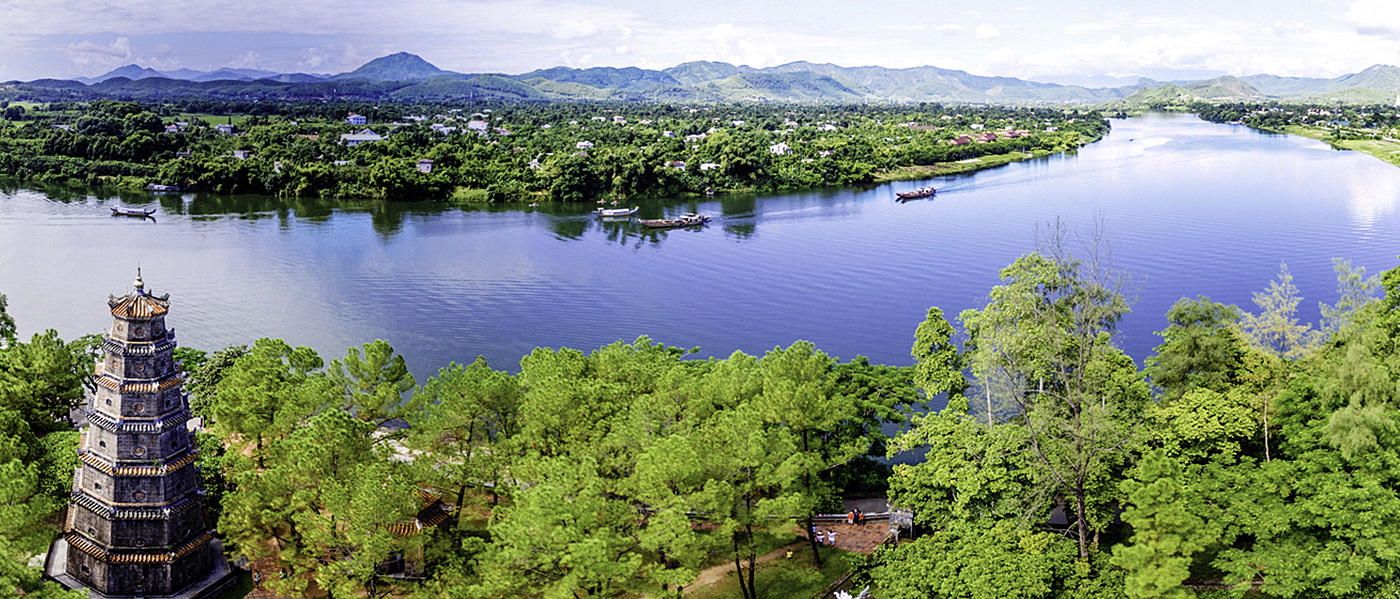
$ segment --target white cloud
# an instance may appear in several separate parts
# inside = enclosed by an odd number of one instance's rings
[[[1253,51],[1238,35],[1214,30],[1204,30],[1180,36],[1160,34],[1143,36],[1128,40],[1118,33],[1094,45],[1077,45],[1020,56],[1006,48],[987,54],[977,71],[990,74],[1014,74],[1021,77],[1060,74],[1105,75],[1123,76],[1135,74],[1148,69],[1185,69],[1233,71],[1236,59]]]
[[[709,31],[704,37],[711,43],[710,51],[704,55],[706,60],[721,61],[760,68],[782,64],[782,58],[775,45],[755,43],[753,39],[763,37],[740,31],[731,23],[721,23]]]
[[[68,45],[63,51],[64,55],[72,62],[77,65],[84,66],[93,65],[103,67],[115,67],[130,63],[134,57],[129,38],[125,37],[119,37],[108,46],[101,46],[86,40],[80,43]]]
[[[1346,14],[1346,18],[1354,27],[1357,32],[1363,35],[1375,36],[1390,39],[1400,39],[1400,4],[1390,0],[1357,0]]]
[[[258,53],[250,50],[244,55],[237,57],[233,60],[223,65],[228,68],[241,69],[257,69],[261,68],[262,61]]]
[[[569,40],[590,37],[596,35],[599,31],[597,25],[591,20],[586,19],[580,20],[569,18],[565,18],[560,20],[559,24],[550,31],[554,37],[558,39]]]
[[[1000,37],[1001,33],[1000,29],[987,23],[983,23],[974,30],[976,39],[990,39]]]
[[[1067,25],[1063,28],[1065,33],[1071,35],[1078,35],[1083,33],[1100,31],[1112,29],[1120,27],[1121,23],[1117,21],[1106,20],[1104,21],[1090,22],[1072,23]]]
[[[311,71],[317,69],[326,64],[331,60],[330,56],[326,49],[313,47],[303,49],[300,53],[301,60],[295,65],[298,70],[306,70]]]

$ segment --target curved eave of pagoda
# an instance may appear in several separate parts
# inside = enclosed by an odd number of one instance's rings
[[[88,421],[92,425],[114,433],[135,433],[158,434],[185,425],[191,417],[182,407],[176,407],[166,413],[153,418],[127,418],[115,417],[103,411],[91,409],[85,410],[85,414]]]
[[[126,320],[145,320],[164,315],[168,312],[169,308],[168,294],[158,297],[144,293],[138,292],[109,300],[109,307],[112,315]]]
[[[118,564],[138,564],[171,563],[180,559],[209,544],[215,537],[211,530],[171,552],[147,553],[118,553],[109,551],[89,541],[77,533],[69,533],[64,536],[71,547],[83,552],[96,559],[107,563]]]
[[[151,341],[139,341],[119,340],[106,333],[102,334],[101,348],[109,354],[121,356],[150,356],[168,350],[173,350],[176,345],[176,339],[173,329],[168,329],[164,338]]]
[[[104,371],[99,370],[93,378],[93,383],[119,393],[153,393],[165,390],[183,384],[186,374],[178,371],[166,377],[157,379],[123,379]]]

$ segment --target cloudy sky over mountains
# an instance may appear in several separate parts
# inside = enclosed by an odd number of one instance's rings
[[[681,2],[673,0],[395,0],[0,0],[0,80],[94,76],[131,62],[158,70],[252,68],[281,72],[336,73],[349,71],[376,57],[400,51],[414,53],[443,69],[469,73],[500,72],[513,74],[555,66],[635,66],[660,69],[691,60],[713,60],[764,67],[798,60],[893,67],[931,65],[974,73],[1084,83],[1086,76],[1147,76],[1160,79],[1266,73],[1289,76],[1330,77],[1359,71],[1373,64],[1400,64],[1400,0],[1176,0],[1171,2],[1127,0],[986,0],[974,3],[939,0],[805,0],[799,3],[716,0]]]

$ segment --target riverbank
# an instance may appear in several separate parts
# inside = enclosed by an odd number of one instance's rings
[[[1338,139],[1334,137],[1334,130],[1326,127],[1295,125],[1286,125],[1281,132],[1269,129],[1262,130],[1279,132],[1313,139],[1325,142],[1337,149],[1358,151],[1375,157],[1394,165],[1400,166],[1400,140],[1385,138],[1355,139]]]
[[[1004,166],[1008,164],[1051,155],[1050,151],[1039,150],[1030,152],[1013,152],[1004,154],[988,155],[976,158],[953,162],[936,163],[931,165],[904,166],[876,174],[873,183],[885,183],[897,181],[921,180],[934,177],[969,173],[992,168]]]

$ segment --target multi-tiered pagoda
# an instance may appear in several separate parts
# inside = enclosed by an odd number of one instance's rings
[[[89,588],[93,597],[199,597],[223,587],[229,576],[227,564],[203,508],[194,437],[185,424],[190,418],[187,399],[182,387],[184,376],[171,354],[176,345],[174,331],[165,326],[169,295],[155,296],[146,291],[138,271],[133,293],[108,300],[114,323],[102,337],[103,361],[96,366],[93,380],[96,388],[85,411],[88,423],[79,445],[81,464],[75,473],[65,532],[51,556],[50,575],[72,588]]]

